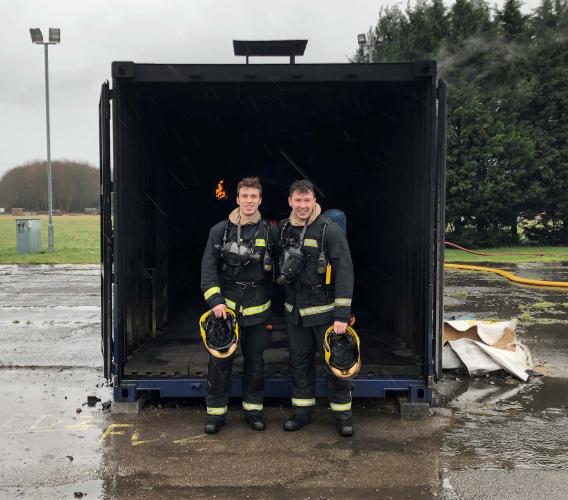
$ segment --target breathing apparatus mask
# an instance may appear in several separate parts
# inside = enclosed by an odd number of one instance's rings
[[[221,258],[225,264],[235,267],[243,267],[250,263],[258,264],[261,260],[261,255],[254,252],[251,246],[246,244],[241,244],[241,225],[237,225],[237,236],[236,241],[232,241],[228,240],[228,236],[230,225],[226,225],[222,244],[219,248]],[[273,267],[273,261],[267,249],[262,260],[264,272],[271,272]],[[268,227],[266,224],[265,235],[265,241],[268,245],[269,238],[268,231]]]
[[[289,237],[283,244],[282,250],[279,262],[280,274],[275,281],[279,285],[283,285],[292,281],[292,279],[299,275],[306,263],[306,256],[302,249],[305,234],[307,225],[304,226],[298,240],[294,240]],[[283,236],[285,231],[289,225],[289,220],[282,229],[280,241],[284,241]]]
[[[225,243],[220,248],[221,257],[226,264],[231,266],[240,267],[244,266],[252,262],[256,263],[260,261],[260,255],[253,253],[251,249],[246,245],[240,244],[235,241]]]
[[[307,260],[307,255],[303,252],[302,247],[304,242],[304,238],[307,227],[305,224],[298,240],[292,240],[288,239],[283,245],[280,261],[280,276],[275,280],[278,285],[289,283],[301,272],[305,265]],[[325,222],[323,226],[322,237],[322,248],[318,256],[316,266],[316,272],[319,274],[325,274],[327,269],[328,262],[325,256],[324,245],[327,226],[329,222]],[[283,236],[285,229],[289,226],[289,221],[283,227],[280,240],[284,241]]]

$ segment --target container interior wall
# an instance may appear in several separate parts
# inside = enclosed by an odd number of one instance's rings
[[[353,307],[359,327],[371,329],[375,337],[394,335],[416,355],[417,363],[423,363],[428,310],[429,235],[433,228],[429,215],[432,136],[428,136],[432,118],[431,91],[426,80],[412,83],[351,82],[345,83],[193,83],[189,84],[121,83],[115,122],[118,144],[117,163],[119,199],[119,255],[121,298],[120,312],[124,326],[126,354],[131,353],[145,340],[157,335],[179,311],[203,311],[206,307],[199,285],[201,259],[210,226],[225,218],[235,206],[234,191],[239,178],[252,175],[261,177],[264,193],[261,210],[265,218],[276,220],[288,216],[287,195],[290,182],[306,176],[316,184],[318,200],[324,208],[339,208],[347,214],[348,236],[356,273]],[[221,179],[229,198],[219,201],[215,195]]]

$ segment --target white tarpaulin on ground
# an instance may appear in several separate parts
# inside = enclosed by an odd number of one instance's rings
[[[445,321],[444,328],[442,362],[443,369],[456,369],[464,365],[470,375],[475,375],[503,369],[525,382],[529,376],[527,371],[533,368],[531,355],[527,348],[517,341],[515,332],[516,320],[504,322],[487,322],[471,320],[457,320],[455,321]]]

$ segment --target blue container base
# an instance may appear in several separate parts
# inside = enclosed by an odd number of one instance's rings
[[[157,393],[160,398],[204,398],[207,390],[207,380],[202,378],[184,379],[153,379],[123,380],[120,385],[114,388],[114,401],[133,401],[137,399],[140,392],[150,392]],[[432,396],[432,391],[430,387],[426,386],[423,380],[406,378],[378,378],[376,379],[356,379],[352,381],[352,397],[357,398],[383,398],[388,394],[396,393],[406,395],[411,402],[431,402]],[[289,378],[269,378],[265,380],[265,398],[289,398],[291,394],[291,383]],[[234,377],[231,382],[230,397],[241,397],[241,379]],[[324,377],[319,377],[316,383],[316,397],[326,397],[326,391]]]

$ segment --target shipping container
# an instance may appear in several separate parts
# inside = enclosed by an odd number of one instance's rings
[[[105,376],[113,381],[115,401],[134,401],[143,393],[153,392],[161,397],[204,397],[206,390],[207,355],[199,335],[198,318],[207,307],[200,290],[200,264],[209,229],[235,207],[235,186],[243,176],[260,176],[264,191],[261,213],[274,222],[289,215],[288,188],[292,181],[306,177],[316,185],[318,199],[324,209],[340,209],[347,215],[347,234],[355,269],[353,309],[362,344],[362,369],[353,383],[353,397],[382,397],[398,392],[415,402],[430,402],[432,384],[441,368],[441,336],[443,277],[445,133],[445,84],[437,79],[434,60],[395,64],[216,64],[208,65],[112,63],[112,87],[104,82],[100,100],[102,304],[102,346]],[[266,354],[266,396],[287,397],[290,393],[282,290],[275,286],[272,342]],[[240,354],[234,367],[230,395],[240,397]],[[317,388],[318,396],[325,392],[320,363]]]

